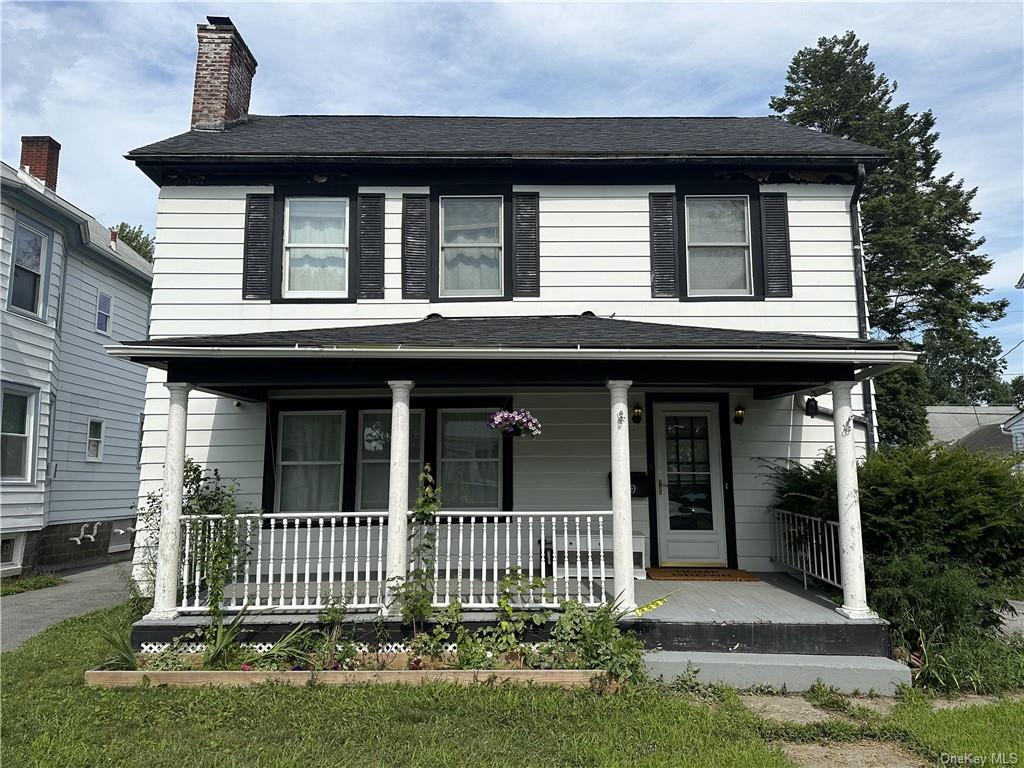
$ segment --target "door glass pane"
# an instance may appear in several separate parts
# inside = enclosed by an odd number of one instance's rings
[[[714,530],[711,488],[711,471],[709,455],[709,421],[707,416],[665,416],[665,435],[666,475],[669,504],[669,530]]]
[[[340,508],[341,464],[332,465],[285,465],[281,467],[280,511],[285,512],[337,512]]]
[[[343,414],[286,414],[282,420],[281,449],[281,460],[286,462],[295,461],[340,461],[342,453]]]
[[[670,475],[668,479],[669,513],[669,529],[677,531],[691,530],[696,531],[709,531],[714,529],[712,507],[710,475]]]

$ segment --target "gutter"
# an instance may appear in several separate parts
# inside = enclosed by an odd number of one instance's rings
[[[869,333],[862,232],[859,204],[866,176],[864,163],[858,163],[857,168],[856,180],[850,201],[850,215],[851,237],[854,264],[858,333],[860,339],[867,340]],[[861,384],[864,415],[867,424],[866,435],[866,447],[869,452],[875,451],[876,445],[876,427],[871,385],[866,378]]]

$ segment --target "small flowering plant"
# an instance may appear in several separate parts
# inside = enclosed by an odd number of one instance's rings
[[[513,410],[498,410],[488,416],[488,426],[493,429],[519,436],[526,435],[533,437],[541,435],[541,422],[526,409],[517,409]]]

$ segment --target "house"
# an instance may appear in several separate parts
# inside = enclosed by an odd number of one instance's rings
[[[941,444],[962,446],[974,451],[987,450],[1007,455],[1014,450],[1011,438],[1002,428],[1003,422],[1017,414],[1018,409],[1013,406],[981,406],[939,405],[926,407],[928,426],[934,441]]]
[[[113,356],[149,365],[140,494],[164,488],[161,520],[136,548],[139,579],[147,557],[156,559],[154,610],[132,634],[137,644],[159,644],[206,614],[200,545],[210,520],[181,516],[181,476],[185,454],[236,483],[245,512],[233,520],[248,553],[227,607],[255,606],[261,614],[312,617],[330,596],[342,595],[353,613],[389,612],[388,581],[406,573],[407,515],[420,468],[429,463],[443,492],[443,511],[436,519],[435,605],[459,599],[466,611],[494,609],[500,577],[515,568],[546,578],[550,591],[536,605],[617,598],[627,608],[670,589],[643,578],[647,568],[739,569],[765,575],[757,585],[713,582],[686,585],[705,596],[661,617],[661,647],[816,653],[886,653],[885,625],[866,606],[855,464],[875,440],[869,379],[916,358],[896,345],[868,339],[857,203],[866,173],[886,160],[884,151],[764,118],[519,118],[247,114],[256,60],[228,18],[201,23],[191,130],[127,154],[160,189],[151,336],[108,348]],[[838,526],[773,510],[765,462],[812,459],[834,449],[843,503]],[[526,409],[543,424],[539,438],[491,430],[487,419],[500,409]],[[844,590],[839,610],[776,578],[789,569]],[[746,600],[714,596],[749,586]]]
[[[1024,453],[1024,410],[1015,414],[1001,424],[1000,429],[1004,434],[1009,436],[1011,444],[1011,451]]]
[[[56,193],[60,145],[49,136],[23,136],[19,169],[0,163],[0,190],[2,194],[2,248],[0,258],[2,412],[2,479],[0,483],[0,528],[2,532],[2,576],[13,575],[38,567],[58,568],[100,560],[131,549],[145,385],[145,368],[104,354],[104,345],[117,340],[139,338],[147,333],[152,272],[149,263],[91,216]]]

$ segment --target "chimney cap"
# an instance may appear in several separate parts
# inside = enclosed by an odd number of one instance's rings
[[[207,20],[210,25],[219,26],[225,26],[234,27],[233,23],[230,18],[226,16],[207,16]]]
[[[28,135],[20,137],[22,142],[48,142],[54,144],[58,149],[62,146],[52,136],[46,135]]]

